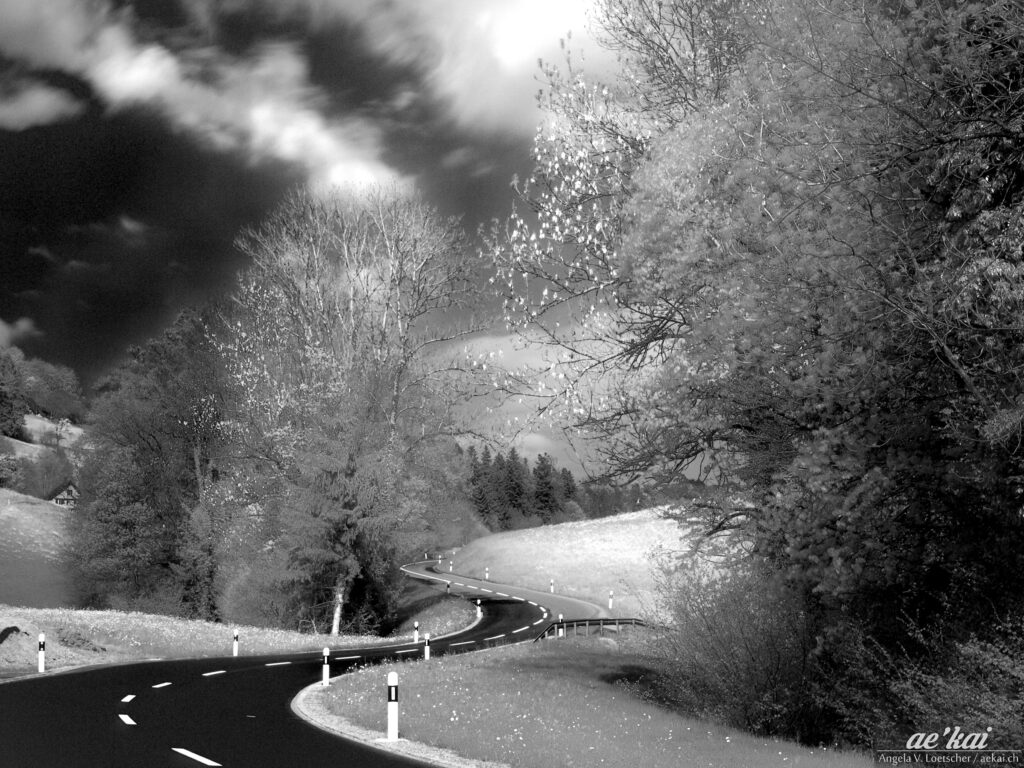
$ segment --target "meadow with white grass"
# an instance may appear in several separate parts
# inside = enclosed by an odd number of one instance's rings
[[[614,591],[612,615],[626,617],[665,618],[666,612],[661,600],[662,565],[673,564],[675,555],[687,549],[689,531],[665,516],[666,508],[654,508],[597,519],[572,522],[500,533],[474,540],[456,552],[452,558],[455,572],[483,579],[486,571],[491,580],[548,592],[552,582],[557,593],[607,606],[609,591]]]
[[[865,768],[872,763],[865,755],[802,746],[791,742],[758,737],[705,720],[685,717],[655,703],[645,692],[644,677],[652,674],[634,648],[635,640],[625,637],[619,643],[606,638],[546,640],[467,654],[367,667],[334,679],[330,688],[308,690],[317,710],[326,710],[356,725],[383,734],[386,730],[385,681],[390,670],[399,673],[399,737],[450,751],[470,760],[495,761],[517,768],[567,768],[573,766],[641,766],[648,768],[763,768],[797,766],[808,768]]]

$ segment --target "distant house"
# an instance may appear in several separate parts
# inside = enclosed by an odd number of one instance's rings
[[[77,505],[80,494],[77,488],[73,482],[69,482],[61,487],[55,493],[50,496],[49,500],[53,503],[59,506],[74,509]]]

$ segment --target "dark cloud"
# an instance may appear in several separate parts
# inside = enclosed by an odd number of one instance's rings
[[[548,7],[537,0],[484,3],[468,0],[366,2],[362,0],[94,0],[0,0],[0,263],[0,315],[7,338],[17,337],[28,353],[72,365],[90,377],[118,358],[127,343],[144,340],[184,306],[201,302],[227,288],[242,263],[230,245],[240,229],[265,217],[291,186],[386,181],[417,187],[446,213],[463,214],[469,228],[509,210],[511,175],[527,171],[529,146],[537,116],[532,97],[536,56],[556,46],[555,38],[512,44],[530,30],[516,10]]]
[[[228,285],[242,264],[231,245],[239,229],[264,217],[303,175],[287,164],[266,162],[257,166],[238,154],[217,152],[168,127],[159,117],[138,109],[109,117],[98,115],[36,131],[0,136],[0,166],[6,169],[0,188],[0,243],[6,277],[0,295],[4,318],[30,317],[43,333],[21,342],[27,353],[72,365],[90,377],[123,354],[124,344],[143,340],[187,304],[203,301]]]

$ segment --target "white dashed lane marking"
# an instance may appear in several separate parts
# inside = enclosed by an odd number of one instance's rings
[[[525,631],[529,629],[529,625],[528,625],[515,630],[513,630],[513,634],[518,633]]]
[[[487,641],[497,639],[505,636],[505,634],[503,633],[498,635],[490,637],[484,638],[484,641]]]
[[[183,748],[172,748],[172,750],[176,752],[192,759],[206,766],[221,766],[221,764]]]
[[[404,650],[396,651],[396,654],[401,654],[414,653],[418,651],[420,649],[407,649],[409,650]]]
[[[355,656],[351,656],[337,657],[335,659],[336,661],[345,660],[349,660],[358,659],[362,658],[362,657],[358,655],[353,655]]]
[[[537,621],[533,622],[533,625],[536,625],[545,620],[543,619],[538,619]]]
[[[136,723],[129,715],[125,714],[120,714],[119,717],[125,724],[130,725],[136,725]]]
[[[289,661],[284,661],[280,662],[267,663],[264,665],[268,667],[279,666],[289,665],[292,663]]]
[[[498,596],[509,597],[509,595],[505,594],[507,593],[499,592],[494,593],[498,595]]]
[[[463,641],[461,642],[456,643],[452,643],[451,642],[450,647],[452,647],[474,643],[476,641]]]
[[[132,701],[136,696],[133,694],[129,694],[122,698],[121,701],[123,703],[127,703]]]
[[[225,670],[215,670],[217,671],[213,671],[205,673],[201,676],[208,677],[223,674],[227,671]]]
[[[164,683],[157,684],[152,686],[152,688],[157,689],[165,687],[172,685],[172,683],[170,682],[162,682]]]

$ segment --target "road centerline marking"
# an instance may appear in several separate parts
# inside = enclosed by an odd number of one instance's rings
[[[157,689],[165,687],[172,685],[172,682],[164,682],[152,686],[152,688]]]
[[[119,718],[127,725],[135,725],[137,724],[129,715],[125,714],[119,714]]]
[[[206,766],[221,766],[221,764],[183,748],[172,748],[171,750],[176,752],[192,759]]]
[[[504,632],[501,634],[490,637],[484,638],[484,641],[494,640],[505,636]]]
[[[130,702],[136,697],[135,694],[129,694],[124,697],[120,700],[122,703],[126,703]]]
[[[335,657],[334,661],[359,659],[363,657],[358,655],[352,655],[354,656]]]
[[[529,629],[529,625],[521,627],[515,630],[513,630],[513,634],[525,631]]]
[[[290,661],[282,661],[280,662],[266,663],[265,666],[269,667],[289,665],[293,662]]]
[[[203,673],[202,676],[207,677],[223,674],[227,671],[225,670],[210,671],[212,672]]]
[[[449,647],[459,646],[463,645],[476,643],[475,642],[475,641],[461,641],[463,642],[451,643]]]

